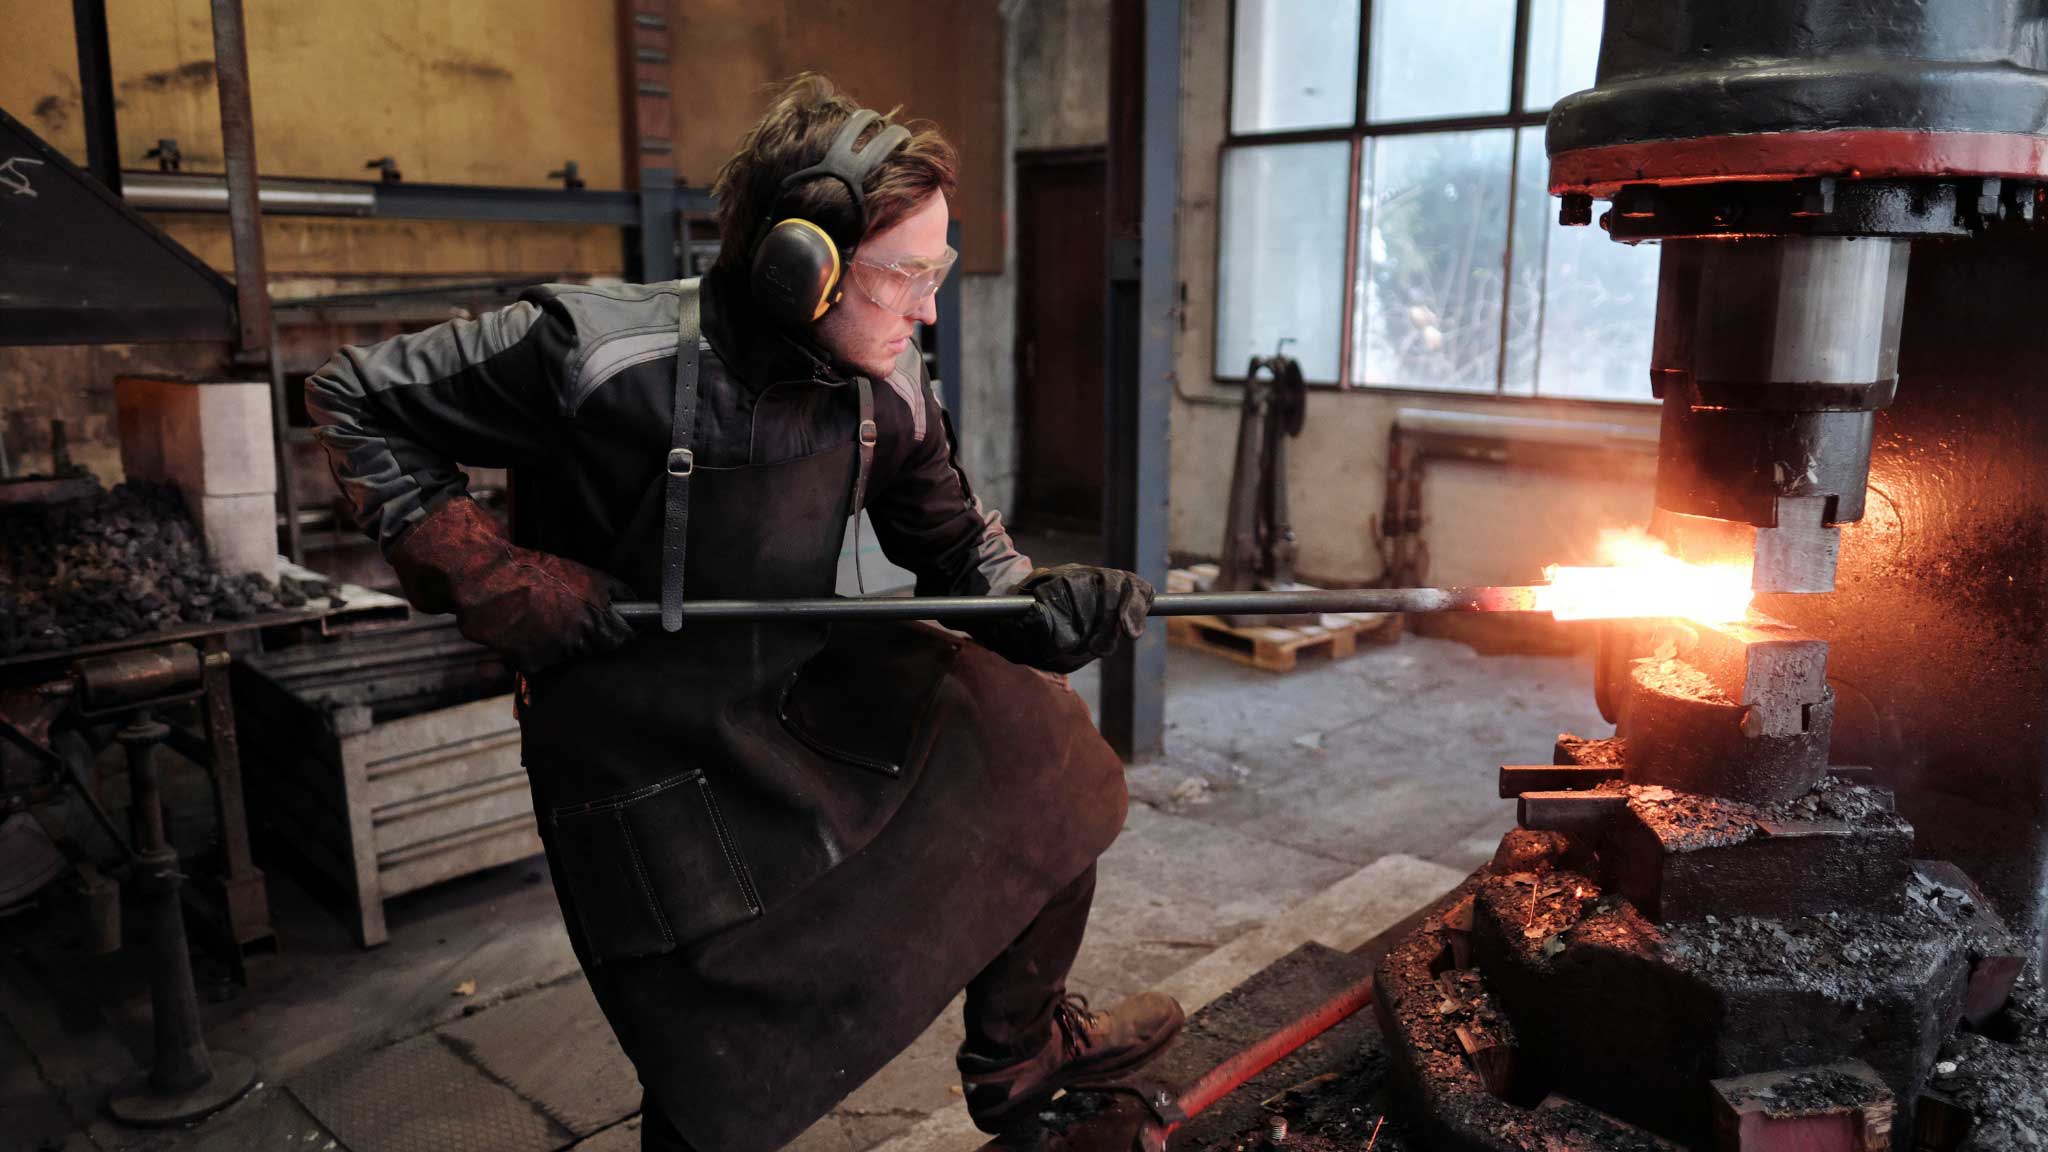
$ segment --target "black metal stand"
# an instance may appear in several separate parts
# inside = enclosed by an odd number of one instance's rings
[[[250,1058],[226,1051],[210,1053],[204,1039],[191,966],[180,894],[182,879],[177,853],[167,840],[155,750],[170,732],[146,710],[141,710],[116,734],[128,758],[131,793],[131,834],[135,858],[131,880],[142,906],[149,939],[155,1059],[147,1078],[115,1090],[108,1108],[120,1122],[144,1126],[167,1126],[199,1120],[234,1102],[249,1090],[255,1078],[255,1065]]]

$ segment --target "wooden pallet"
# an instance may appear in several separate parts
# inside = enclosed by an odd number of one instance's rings
[[[1288,672],[1294,670],[1301,653],[1320,654],[1337,661],[1355,654],[1361,636],[1375,632],[1386,623],[1386,618],[1371,614],[1353,614],[1366,619],[1353,619],[1351,615],[1325,615],[1320,625],[1291,628],[1261,627],[1237,628],[1214,616],[1171,617],[1168,621],[1168,636],[1171,643],[1212,653],[1269,672]]]
[[[1280,673],[1293,671],[1303,653],[1341,660],[1354,654],[1361,640],[1375,636],[1399,618],[1391,613],[1324,614],[1317,625],[1290,628],[1257,626],[1239,628],[1216,616],[1168,617],[1169,643],[1209,652],[1258,669]],[[1176,592],[1190,591],[1214,576],[1214,565],[1196,565],[1192,570],[1176,569],[1169,573],[1168,590]]]

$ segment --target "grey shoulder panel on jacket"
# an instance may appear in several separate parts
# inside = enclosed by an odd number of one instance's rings
[[[576,351],[564,367],[560,400],[563,413],[571,415],[605,382],[634,365],[673,355],[676,345],[681,292],[678,281],[608,285],[546,284],[528,294],[564,312],[576,331]]]
[[[885,381],[889,388],[904,401],[912,414],[912,443],[920,444],[925,440],[928,430],[927,400],[929,387],[921,352],[914,341],[900,355]]]
[[[542,313],[532,301],[522,300],[469,319],[459,319],[417,332],[367,345],[347,345],[308,383],[310,403],[343,397],[351,392],[362,395],[433,383],[469,365],[479,364],[516,345],[528,335]]]

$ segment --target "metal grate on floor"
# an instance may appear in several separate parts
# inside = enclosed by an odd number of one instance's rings
[[[457,1052],[435,1034],[426,1034],[369,1054],[343,1053],[289,1082],[288,1090],[352,1152],[555,1152],[571,1143],[575,1136]]]

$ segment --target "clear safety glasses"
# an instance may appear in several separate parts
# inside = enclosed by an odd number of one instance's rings
[[[937,292],[958,259],[958,252],[949,246],[942,257],[935,260],[903,260],[886,263],[871,262],[856,255],[849,265],[850,278],[870,300],[879,307],[901,316],[909,316]]]

